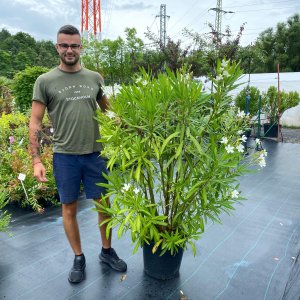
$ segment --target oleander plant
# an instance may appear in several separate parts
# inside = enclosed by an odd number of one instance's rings
[[[250,117],[231,104],[233,100],[228,93],[237,87],[236,81],[241,77],[242,72],[238,64],[224,60],[218,61],[216,70],[217,76],[212,78],[213,86],[211,93],[205,92],[186,66],[175,72],[168,70],[155,77],[143,70],[133,84],[122,86],[110,109],[105,115],[100,113],[96,116],[101,129],[101,142],[104,146],[102,154],[108,158],[109,175],[106,175],[109,184],[100,184],[109,190],[106,196],[111,198],[110,206],[104,201],[95,208],[106,214],[107,234],[111,228],[117,227],[118,237],[129,231],[134,245],[134,253],[144,244],[154,243],[153,252],[160,246],[163,255],[167,250],[173,254],[180,248],[191,247],[196,255],[195,241],[205,232],[205,227],[208,221],[221,222],[222,212],[231,213],[235,208],[235,204],[244,199],[239,188],[239,177],[251,169],[265,167],[266,151],[254,151],[246,155],[245,146],[247,138],[243,133],[249,128]]]

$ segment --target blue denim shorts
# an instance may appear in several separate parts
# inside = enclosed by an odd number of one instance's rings
[[[98,183],[107,183],[107,180],[103,177],[102,173],[108,173],[106,166],[106,161],[101,157],[99,152],[95,152],[90,154],[79,155],[56,153],[53,154],[53,171],[61,203],[66,204],[76,201],[79,197],[81,186],[82,184],[87,199],[99,199],[106,194],[106,189],[95,184]]]

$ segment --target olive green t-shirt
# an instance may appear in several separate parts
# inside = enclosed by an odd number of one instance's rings
[[[103,94],[103,81],[99,74],[84,68],[77,72],[72,73],[62,71],[58,67],[46,73],[39,76],[35,83],[33,91],[33,101],[38,101],[46,105],[50,119],[53,125],[53,150],[55,153],[78,154],[87,154],[99,151],[101,150],[101,144],[95,141],[100,137],[98,124],[94,118],[96,109],[98,108],[96,100],[101,98]]]

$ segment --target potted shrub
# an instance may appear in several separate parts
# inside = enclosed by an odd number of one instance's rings
[[[262,99],[264,112],[265,112],[268,120],[264,125],[264,135],[267,137],[278,137],[278,118],[288,109],[298,105],[300,101],[299,95],[296,91],[286,92],[284,90],[280,92],[280,107],[279,111],[280,115],[278,117],[278,89],[274,86],[270,86],[267,92],[263,93]]]
[[[212,94],[205,93],[199,83],[193,80],[187,69],[183,68],[175,73],[168,70],[155,78],[143,70],[133,85],[123,86],[106,115],[99,113],[97,117],[101,131],[101,142],[104,146],[103,155],[107,155],[110,172],[107,176],[108,184],[101,184],[108,189],[107,197],[111,197],[111,204],[107,206],[106,201],[96,204],[96,209],[107,214],[107,219],[102,222],[107,224],[107,235],[112,227],[118,227],[118,237],[130,230],[132,240],[135,244],[134,252],[143,247],[145,272],[151,276],[162,279],[172,278],[178,274],[180,264],[182,252],[189,244],[196,255],[196,249],[194,243],[205,231],[205,225],[208,219],[220,222],[220,213],[233,211],[235,203],[241,200],[238,181],[238,176],[246,172],[250,164],[257,162],[265,166],[264,153],[257,152],[249,155],[246,160],[243,143],[247,138],[241,135],[249,125],[249,118],[237,108],[229,104],[233,101],[227,93],[236,87],[235,81],[242,75],[238,65],[224,61],[217,64],[217,77],[213,79],[214,89]],[[172,256],[179,265],[172,268]],[[150,258],[151,262],[145,261]]]
[[[243,88],[236,97],[235,100],[235,105],[240,108],[241,112],[242,110],[245,111],[246,109],[246,98],[248,94],[248,90],[249,92],[250,100],[249,111],[250,115],[254,116],[257,115],[259,108],[259,99],[260,93],[259,89],[253,86],[249,87],[248,86],[244,88]]]
[[[235,104],[241,111],[245,111],[245,113],[249,113],[251,117],[255,116],[257,115],[259,110],[260,96],[260,90],[253,86],[250,87],[248,86],[244,88],[243,88],[236,97],[235,100]],[[245,135],[250,138],[251,132],[251,128],[250,128],[245,131]],[[249,97],[248,101],[250,102],[248,104],[247,102],[247,97]]]

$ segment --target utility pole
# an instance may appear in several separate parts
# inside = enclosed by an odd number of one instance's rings
[[[215,29],[217,33],[217,37],[219,40],[222,30],[221,32],[222,28],[221,25],[222,21],[222,17],[221,12],[223,12],[222,9],[222,0],[217,0],[216,12],[215,25]]]
[[[213,34],[215,34],[215,37],[217,41],[217,45],[221,43],[222,33],[222,14],[229,13],[234,13],[231,11],[224,11],[222,8],[222,0],[217,0],[217,4],[215,8],[208,9],[216,12],[215,22],[215,26]]]
[[[160,15],[155,16],[160,18],[160,44],[161,48],[165,48],[166,44],[166,19],[167,17],[170,18],[170,16],[167,16],[166,13],[166,4],[161,4],[160,7]]]

